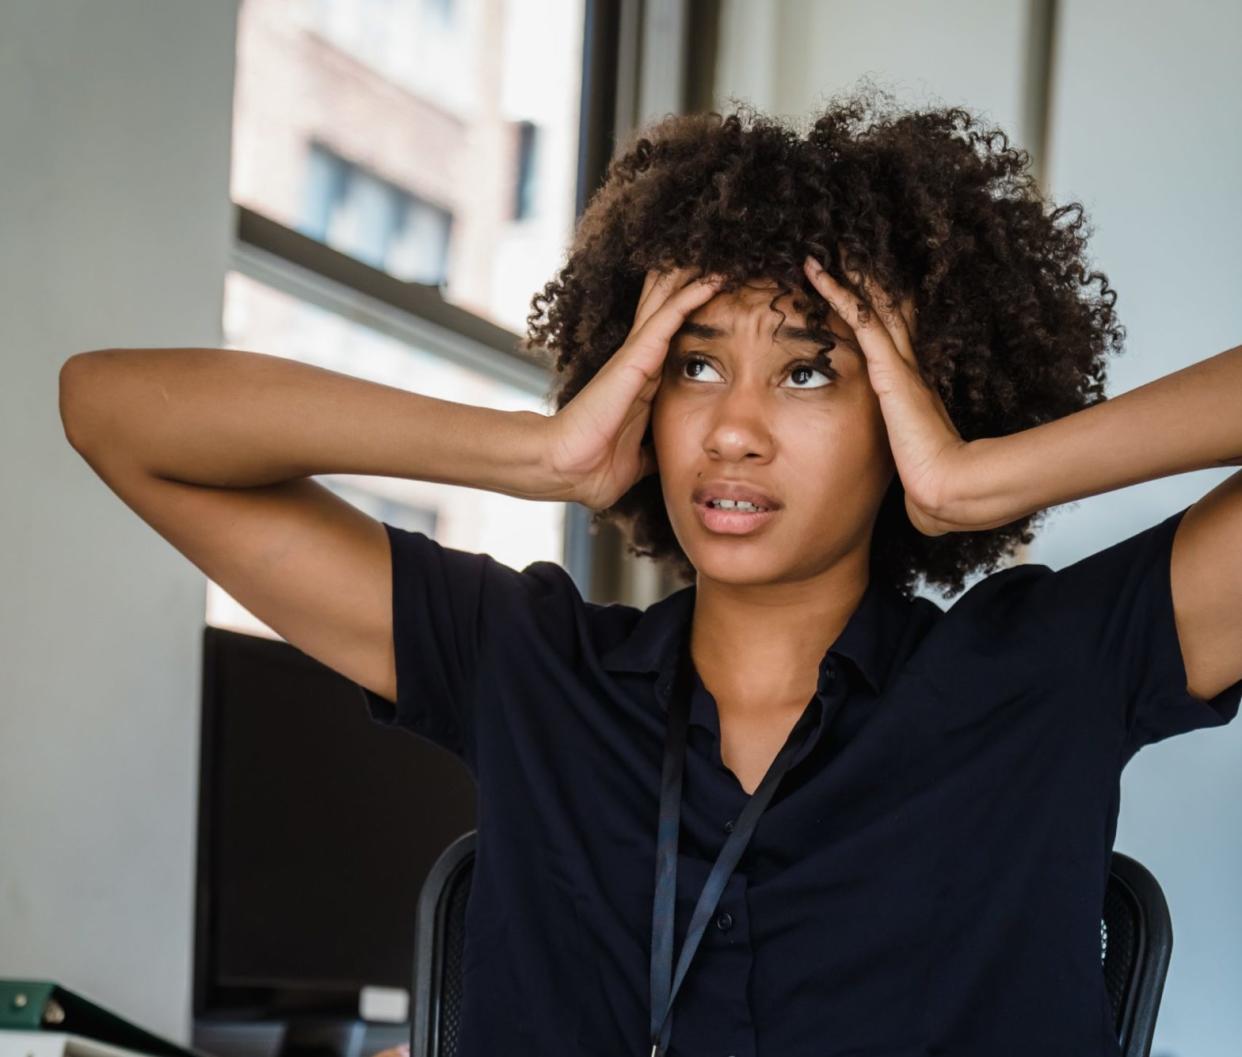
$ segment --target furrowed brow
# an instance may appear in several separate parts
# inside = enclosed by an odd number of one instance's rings
[[[857,353],[862,352],[853,341],[827,329],[816,329],[797,326],[782,326],[776,330],[776,338],[803,344],[813,344],[817,346],[832,345]],[[686,320],[673,336],[673,342],[679,339],[694,338],[709,341],[716,340],[730,336],[731,330],[708,324]]]
[[[728,336],[732,332],[727,330],[710,325],[686,320],[674,335],[673,340],[681,338],[698,338],[704,340],[714,340]]]
[[[795,326],[787,327],[778,327],[777,334],[795,342],[813,344],[817,346],[831,345],[835,349],[843,349],[861,356],[863,355],[860,346],[852,339],[836,333],[828,329],[811,329]]]
[[[777,329],[777,338],[782,337],[788,340],[801,343],[812,343],[818,345],[842,342],[842,338],[829,330],[823,329],[812,329],[796,326],[782,326]]]

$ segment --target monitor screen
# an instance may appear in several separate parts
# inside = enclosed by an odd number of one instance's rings
[[[380,725],[371,719],[358,686],[286,642],[209,626],[205,627],[195,953],[195,1016],[250,1021],[307,1017],[358,1017],[364,987],[410,989],[414,962],[415,911],[422,883],[440,853],[461,834],[475,828],[476,784],[462,763],[439,747],[405,730]]]

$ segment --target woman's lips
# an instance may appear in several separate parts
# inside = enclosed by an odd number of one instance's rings
[[[769,521],[779,511],[775,509],[752,512],[748,511],[719,509],[704,503],[693,503],[694,508],[702,523],[708,530],[716,533],[732,535],[743,535],[755,531]]]

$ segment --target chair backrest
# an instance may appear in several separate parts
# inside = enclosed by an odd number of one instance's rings
[[[1171,953],[1172,927],[1168,906],[1160,886],[1150,872],[1134,859],[1114,850],[1101,920],[1101,965],[1112,1006],[1117,1034],[1124,1057],[1148,1057]],[[476,830],[461,835],[441,853],[426,879],[417,905],[410,1057],[456,1057],[460,1037],[465,913],[471,887]]]
[[[1170,913],[1162,889],[1152,874],[1136,860],[1122,853],[1113,851],[1101,922],[1102,964],[1118,1037],[1124,1057],[1148,1057],[1171,954],[1173,935]]]
[[[462,1001],[462,977],[466,908],[470,892],[474,861],[476,830],[471,830],[456,839],[439,855],[423,884],[416,909],[415,936],[415,962],[413,975],[410,1052],[412,1057],[456,1057],[459,1047]]]

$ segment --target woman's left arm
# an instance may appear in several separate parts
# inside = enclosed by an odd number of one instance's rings
[[[939,514],[959,531],[985,529],[1003,525],[1038,510],[1153,479],[1200,469],[1242,464],[1242,346],[1237,346],[1098,404],[1014,434],[966,443],[946,488]],[[1218,517],[1233,519],[1230,557],[1238,564],[1242,579],[1242,489],[1235,482],[1229,494],[1237,496],[1221,504]]]
[[[1014,434],[965,441],[957,434],[939,397],[921,380],[912,343],[915,323],[909,301],[895,306],[865,278],[862,284],[874,311],[864,317],[853,297],[810,258],[806,270],[813,284],[852,328],[867,359],[868,375],[877,394],[912,523],[925,535],[987,530],[1049,507],[1169,475],[1222,466],[1242,466],[1242,344],[1098,404]],[[1174,536],[1170,574],[1176,623],[1191,694],[1208,699],[1242,678],[1242,475],[1239,471],[1189,506]]]
[[[1238,346],[1093,406],[1009,436],[979,439],[964,446],[962,471],[954,476],[958,490],[940,516],[947,522],[981,529],[1000,525],[1040,509],[1160,477],[1211,467],[1242,465],[1242,346]],[[1172,547],[1170,575],[1176,625],[1187,674],[1188,691],[1207,700],[1242,678],[1242,473],[1235,472],[1189,507],[1177,528]]]

